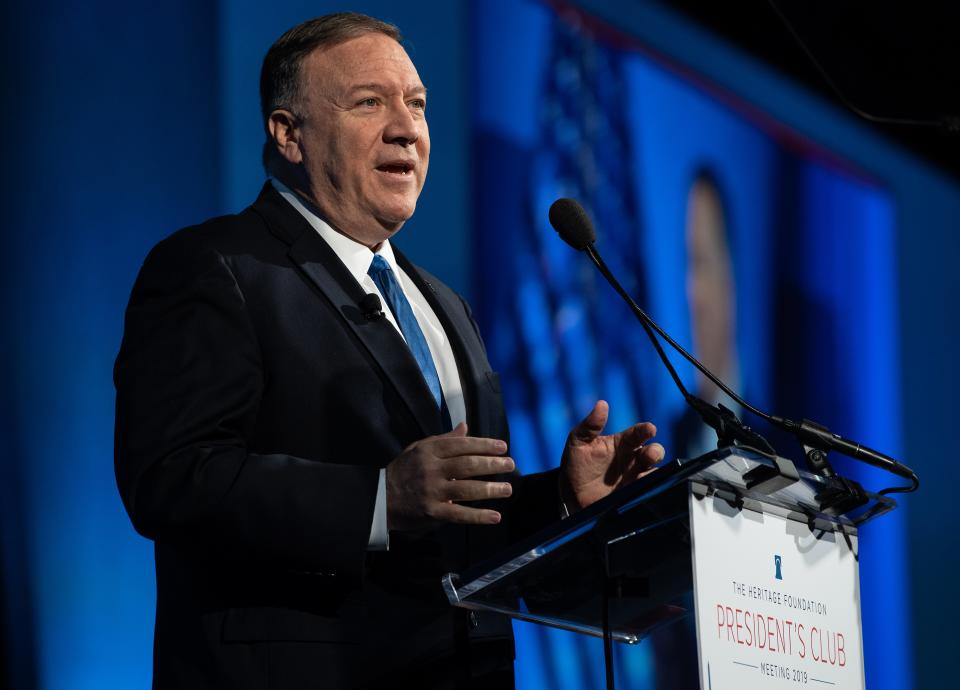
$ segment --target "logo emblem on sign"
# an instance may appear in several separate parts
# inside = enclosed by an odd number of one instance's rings
[[[775,579],[782,580],[783,578],[781,569],[782,559],[780,555],[774,555],[775,567]]]

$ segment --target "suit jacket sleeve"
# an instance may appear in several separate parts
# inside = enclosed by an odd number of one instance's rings
[[[304,458],[281,454],[256,454],[247,447],[266,381],[257,335],[252,326],[241,289],[223,256],[192,234],[181,232],[158,245],[148,256],[133,289],[126,315],[123,341],[114,372],[117,391],[115,457],[116,476],[122,499],[136,529],[150,539],[213,551],[232,559],[266,561],[293,569],[354,574],[362,569],[377,488],[377,468],[350,463],[344,458]]]
[[[556,468],[544,472],[522,475],[519,470],[491,478],[500,481],[509,481],[514,489],[509,501],[498,500],[479,503],[474,505],[500,511],[504,518],[499,528],[506,533],[499,535],[496,540],[484,539],[483,534],[495,531],[487,526],[473,528],[475,542],[482,544],[486,541],[488,545],[477,550],[481,557],[490,557],[505,545],[520,541],[561,519],[559,488],[560,469]],[[500,398],[499,379],[491,370],[489,379],[496,382],[496,412],[491,408],[488,412],[489,416],[498,418],[492,435],[501,438],[509,444],[509,427]],[[469,305],[463,298],[458,296],[459,302],[476,338],[485,368],[489,367],[486,350],[480,330]]]

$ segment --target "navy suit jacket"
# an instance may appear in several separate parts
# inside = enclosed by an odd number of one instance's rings
[[[439,583],[444,572],[457,571],[557,518],[556,473],[505,477],[514,483],[514,497],[497,503],[505,518],[498,527],[447,526],[420,534],[392,533],[390,552],[373,554],[366,550],[380,470],[415,441],[441,432],[434,401],[407,346],[386,319],[367,320],[358,306],[365,293],[307,221],[267,183],[254,205],[239,213],[179,231],[156,246],[147,257],[132,291],[115,372],[117,399],[115,468],[120,492],[135,529],[155,542],[157,581],[154,688],[344,688],[391,685],[434,664],[450,664],[466,675],[513,659],[510,621],[491,615],[472,620],[447,604]],[[464,390],[470,434],[509,440],[498,383],[465,300],[397,253],[397,260],[427,298],[452,342]]]

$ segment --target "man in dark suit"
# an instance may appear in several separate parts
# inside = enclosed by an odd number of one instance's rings
[[[157,596],[154,684],[157,688],[513,687],[510,621],[492,616],[471,616],[448,605],[439,585],[442,574],[462,568],[559,517],[561,505],[575,511],[642,473],[663,456],[649,423],[602,437],[608,409],[602,401],[570,435],[559,471],[520,477],[507,453],[507,431],[497,382],[466,303],[439,281],[407,261],[388,241],[412,214],[425,178],[430,151],[423,86],[393,26],[357,14],[337,14],[302,23],[277,40],[265,59],[260,83],[267,138],[264,163],[272,176],[251,208],[175,233],[149,253],[132,292],[115,377],[117,388],[116,469],[120,491],[135,528],[156,542]]]

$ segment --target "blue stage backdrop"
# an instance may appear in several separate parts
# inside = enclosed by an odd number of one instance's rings
[[[629,290],[686,347],[697,352],[697,328],[713,341],[732,331],[725,356],[707,352],[752,403],[794,417],[809,416],[896,455],[900,450],[894,209],[887,191],[804,142],[753,121],[645,53],[642,46],[568,6],[502,0],[478,5],[476,16],[474,143],[478,267],[476,308],[494,366],[500,369],[511,427],[512,452],[529,472],[557,466],[566,432],[601,397],[611,403],[611,427],[622,428],[636,419],[653,419],[670,454],[708,451],[700,432],[689,433],[683,401],[639,326],[585,257],[562,243],[547,221],[548,206],[559,196],[581,199],[598,226],[598,247]],[[903,688],[910,686],[901,511],[865,528],[862,588],[868,683]],[[598,641],[517,624],[520,687],[582,688],[603,686],[602,651]],[[624,687],[677,687],[677,668],[696,653],[691,634],[680,640],[680,654],[660,653],[656,634],[648,644],[618,650],[617,663]],[[711,302],[708,315],[696,312],[697,280],[717,287],[708,273],[726,270],[729,300]],[[691,240],[694,222],[724,228],[709,244],[709,257]],[[877,490],[889,479],[843,466]],[[780,438],[780,452],[797,457],[799,448]],[[682,366],[686,386],[698,387],[691,367]],[[728,267],[704,266],[725,253]]]

